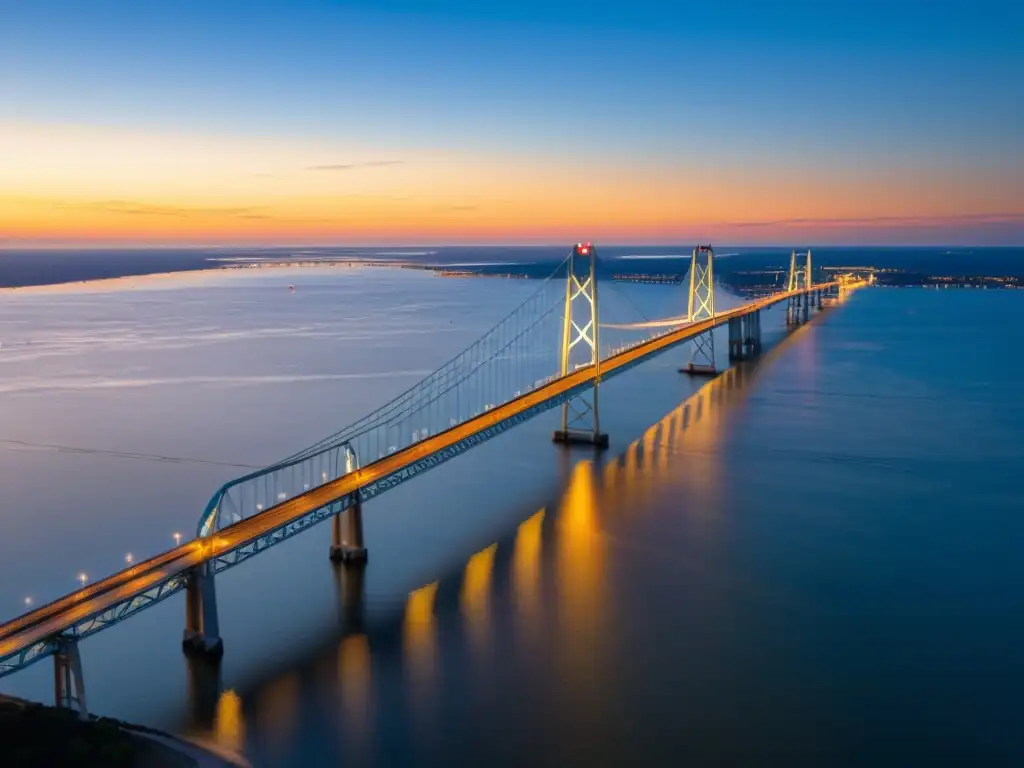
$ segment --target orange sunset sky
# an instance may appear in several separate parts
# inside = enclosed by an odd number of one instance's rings
[[[63,16],[28,10],[18,16],[12,47],[22,66],[8,71],[0,126],[0,243],[8,245],[117,244],[334,244],[549,243],[584,237],[612,243],[656,243],[705,239],[733,243],[1012,243],[1024,240],[1024,153],[1020,149],[1021,106],[1005,99],[1022,55],[992,43],[968,60],[944,54],[940,40],[897,44],[859,26],[795,50],[790,28],[722,27],[724,20],[704,19],[725,57],[680,56],[658,25],[600,17],[574,28],[583,45],[603,38],[602,56],[582,62],[556,47],[566,24],[557,16],[467,17],[454,8],[419,17],[397,9],[368,13],[299,3],[290,15],[261,16],[185,4],[177,13],[142,8],[99,19],[62,4]],[[435,41],[430,57],[406,49],[425,39]],[[602,38],[616,21],[617,37]]]

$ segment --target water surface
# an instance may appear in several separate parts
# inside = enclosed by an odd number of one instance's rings
[[[670,352],[605,385],[601,421],[613,440],[609,452],[564,451],[549,442],[555,414],[536,419],[367,504],[366,525],[371,561],[363,576],[339,570],[327,560],[328,526],[309,531],[217,579],[226,656],[218,669],[186,662],[179,648],[184,609],[180,595],[82,644],[90,704],[98,712],[210,738],[242,751],[258,766],[364,764],[749,764],[832,765],[958,763],[1012,766],[1024,757],[1016,731],[1024,633],[1019,480],[1024,464],[1024,409],[1017,396],[1022,366],[1007,353],[1024,300],[1017,292],[866,290],[778,344],[767,356],[701,388],[676,372],[686,354]],[[525,281],[439,279],[404,271],[219,277],[205,285],[121,293],[0,299],[0,616],[18,614],[27,595],[46,600],[74,586],[76,575],[116,571],[128,551],[140,557],[167,547],[175,530],[191,534],[205,501],[222,481],[315,441],[402,391],[472,341],[525,297]],[[2,690],[48,701],[53,673],[44,662],[3,682]],[[635,299],[661,309],[671,304],[670,287],[635,286]],[[765,326],[770,342],[782,339],[781,315],[769,313]]]

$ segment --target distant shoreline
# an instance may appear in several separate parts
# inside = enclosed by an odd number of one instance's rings
[[[199,269],[192,269],[52,283],[0,287],[0,295],[49,295],[69,293],[143,288],[169,280],[191,278],[197,281],[208,278],[212,275],[241,271],[281,269],[279,270],[325,268],[404,268],[434,270],[439,267],[402,262],[387,262],[376,260],[360,260],[356,261],[317,261],[243,262]]]

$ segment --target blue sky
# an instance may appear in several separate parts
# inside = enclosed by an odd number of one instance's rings
[[[950,199],[978,209],[962,213],[1024,213],[1024,139],[1024,11],[1014,2],[671,3],[556,0],[549,2],[288,2],[39,2],[5,5],[0,25],[0,123],[146,131],[232,139],[263,138],[288,143],[348,141],[377,146],[391,158],[419,152],[460,153],[481,163],[567,161],[640,185],[631,172],[725,179],[738,186],[747,175],[769,195],[771,174],[854,188],[893,173],[919,183],[902,206],[891,200],[876,215],[939,215],[945,212],[924,202],[936,184],[949,185]],[[832,216],[864,216],[867,206],[844,212],[838,202]],[[537,195],[557,182],[536,180]]]

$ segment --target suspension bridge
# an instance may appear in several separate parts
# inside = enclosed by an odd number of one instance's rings
[[[607,447],[609,438],[601,429],[598,396],[601,383],[669,349],[691,343],[691,356],[682,373],[717,376],[714,329],[727,324],[729,361],[754,357],[761,353],[761,312],[783,304],[788,325],[799,325],[830,301],[873,281],[872,276],[842,275],[826,283],[813,283],[810,253],[792,253],[787,283],[778,293],[718,313],[715,306],[713,248],[698,245],[691,256],[687,314],[658,320],[642,317],[631,322],[602,322],[599,313],[596,247],[581,242],[524,303],[468,348],[389,403],[320,442],[270,466],[227,483],[216,492],[199,519],[196,538],[0,625],[0,678],[46,658],[54,658],[56,704],[88,714],[79,642],[183,590],[186,594],[184,649],[217,656],[222,650],[213,577],[322,521],[332,520],[331,558],[357,568],[368,559],[362,524],[362,505],[380,494],[447,461],[545,411],[561,407],[560,424],[553,441]]]

